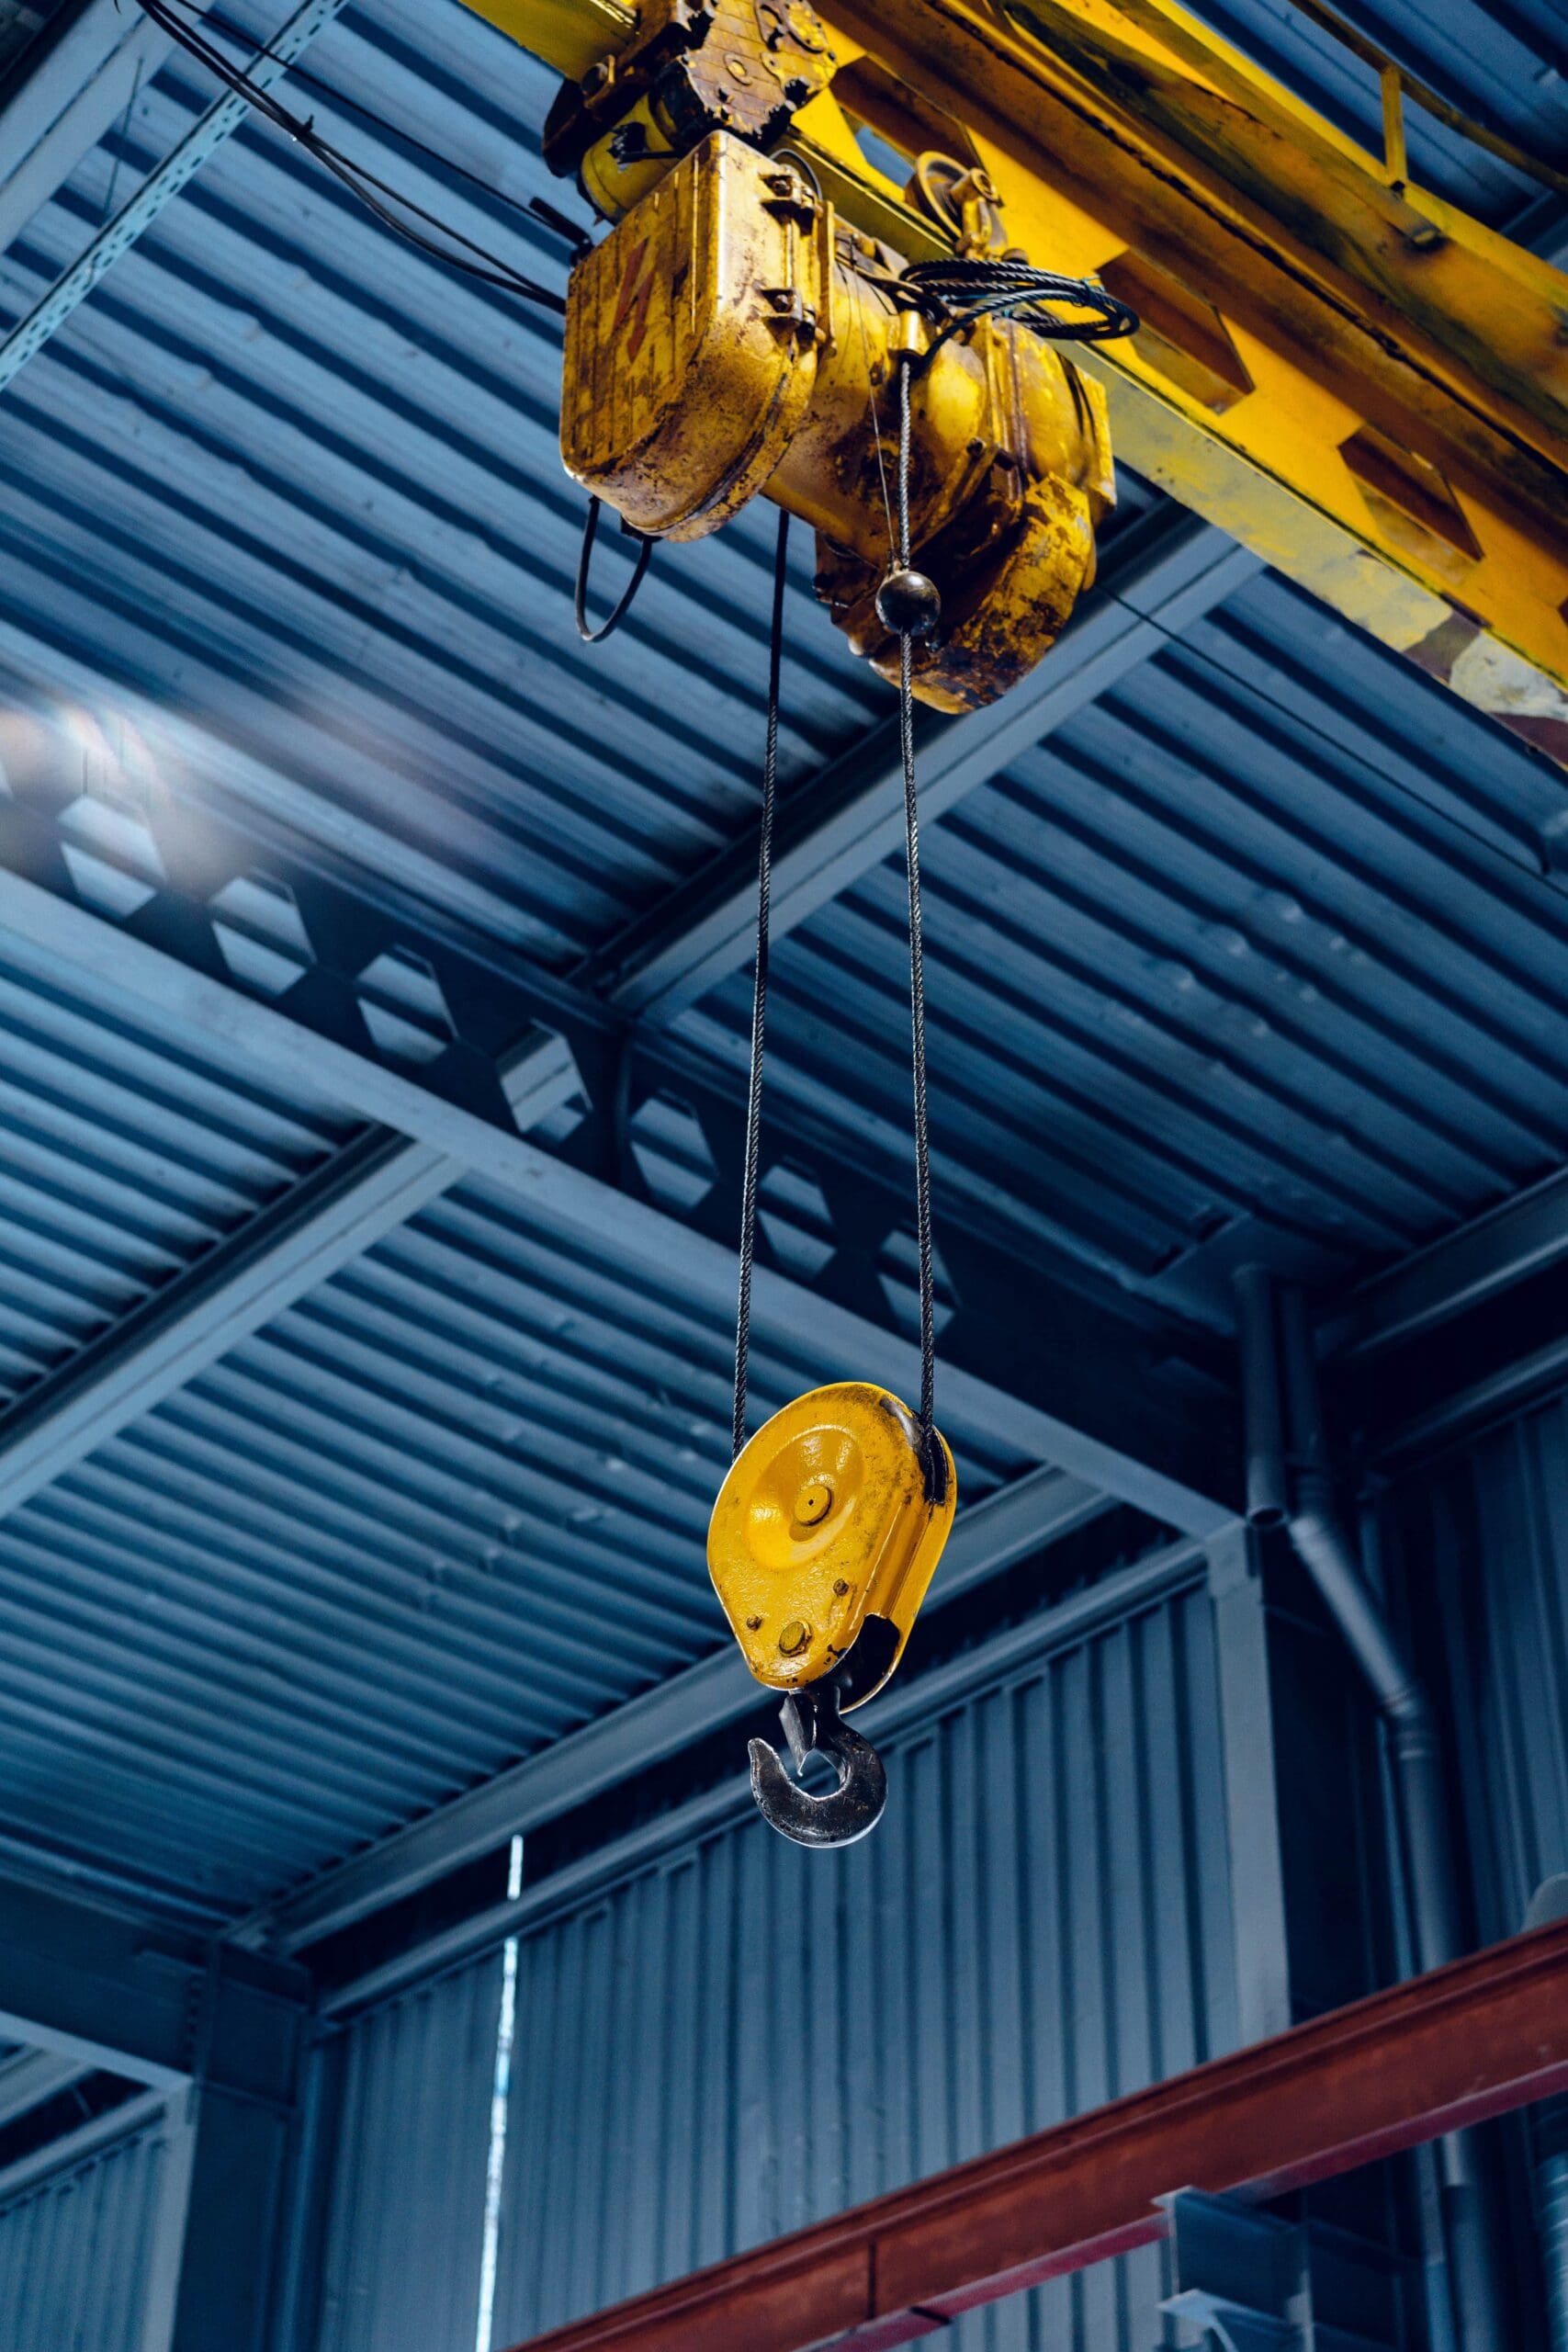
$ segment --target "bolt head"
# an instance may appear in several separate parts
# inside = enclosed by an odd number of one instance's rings
[[[876,611],[885,627],[898,636],[919,637],[929,634],[940,625],[942,599],[935,583],[925,574],[912,569],[900,569],[886,576],[876,595]]]
[[[814,1526],[821,1523],[831,1510],[833,1500],[832,1489],[825,1480],[815,1480],[805,1486],[796,1498],[795,1512],[796,1521],[803,1526]]]
[[[746,1623],[748,1630],[754,1632],[761,1629],[763,1620],[759,1614],[747,1617]]]
[[[783,1628],[778,1644],[781,1654],[786,1657],[797,1657],[809,1646],[811,1635],[809,1627],[800,1621],[792,1621]]]

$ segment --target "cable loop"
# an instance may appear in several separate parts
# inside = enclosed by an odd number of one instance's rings
[[[603,506],[603,501],[595,495],[590,497],[574,592],[574,615],[578,634],[586,644],[599,645],[615,632],[628,612],[649,568],[655,541],[640,534],[627,534],[638,539],[638,550],[632,574],[620,598],[607,618],[596,628],[590,625],[587,608],[591,561]]]
[[[1009,314],[1047,340],[1097,342],[1122,338],[1139,331],[1138,314],[1093,279],[1074,278],[1038,269],[1021,260],[999,255],[983,258],[949,257],[911,264],[897,283],[923,316],[942,328],[919,364],[924,368],[946,341],[986,316]],[[1088,315],[1061,316],[1061,310]]]

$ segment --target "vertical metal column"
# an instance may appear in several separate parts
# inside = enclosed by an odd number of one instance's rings
[[[1248,2045],[1284,2030],[1292,2023],[1267,1627],[1257,1538],[1238,1521],[1207,1544],[1208,1586],[1213,1614],[1224,1756],[1240,2041]]]
[[[1293,1289],[1276,1296],[1265,1283],[1238,1288],[1238,1343],[1259,1359],[1244,1368],[1244,1396],[1272,1407],[1248,1422],[1248,1458],[1269,1453],[1282,1421],[1286,1451],[1278,1464],[1260,1463],[1259,1488],[1288,1495],[1290,1537],[1379,1705],[1394,1757],[1404,1849],[1404,1870],[1418,1969],[1428,1972],[1460,1956],[1462,1942],[1436,1726],[1416,1668],[1368,1585],[1350,1541],[1339,1521],[1325,1436],[1314,1346],[1303,1298]],[[1454,2132],[1441,2142],[1442,2199],[1452,2301],[1464,2352],[1502,2352],[1495,2270],[1468,2137]]]
[[[1568,2098],[1562,2098],[1536,2109],[1529,2121],[1535,2149],[1538,2222],[1541,2245],[1551,2352],[1568,2352]],[[1529,1930],[1568,1917],[1568,1873],[1547,1878],[1532,1897],[1524,1924]]]

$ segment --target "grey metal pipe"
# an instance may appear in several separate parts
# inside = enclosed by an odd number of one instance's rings
[[[1304,1302],[1298,1292],[1287,1292],[1279,1300],[1291,1454],[1297,1465],[1288,1527],[1292,1541],[1390,1727],[1406,1844],[1412,1927],[1417,1966],[1424,1973],[1460,1957],[1461,1941],[1436,1725],[1418,1673],[1364,1578],[1354,1547],[1338,1517],[1327,1467],[1315,1358]]]
[[[1257,1529],[1282,1526],[1289,1513],[1289,1494],[1272,1279],[1266,1268],[1254,1264],[1237,1268],[1232,1277],[1236,1311],[1246,1452],[1247,1519]]]
[[[1267,1330],[1272,1340],[1276,1309],[1282,1383],[1289,1536],[1375,1698],[1389,1731],[1405,1848],[1405,1883],[1417,1968],[1424,1973],[1460,1957],[1462,1941],[1436,1724],[1417,1670],[1364,1578],[1356,1550],[1337,1515],[1324,1430],[1315,1351],[1302,1294],[1291,1289],[1273,1298]],[[1441,2198],[1456,2321],[1466,2352],[1503,2352],[1495,2268],[1467,2135],[1450,2134],[1440,2143]]]

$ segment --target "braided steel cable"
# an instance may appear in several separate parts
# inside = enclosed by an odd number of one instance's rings
[[[1019,258],[998,256],[971,258],[951,257],[913,263],[897,282],[900,289],[915,298],[911,306],[941,328],[922,365],[951,337],[986,315],[1010,315],[1048,340],[1096,342],[1123,338],[1139,331],[1137,313],[1093,279],[1073,278],[1036,268]]]
[[[732,1419],[732,1457],[738,1457],[746,1442],[750,1327],[761,1154],[762,1087],[769,974],[772,873],[789,523],[789,513],[781,509],[774,564],[762,801],[760,833],[758,906],[750,1078],[740,1238]]]
[[[900,737],[903,776],[909,926],[911,1025],[921,1365],[920,1421],[928,1470],[935,1459],[935,1373],[936,1352],[934,1248],[932,1228],[922,910],[912,680],[913,636],[908,628],[900,632]],[[897,494],[898,562],[906,573],[910,566],[911,361],[905,356],[899,367],[899,439]]]

